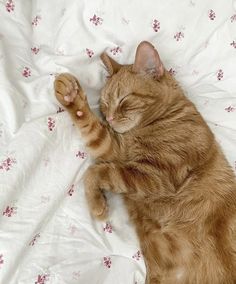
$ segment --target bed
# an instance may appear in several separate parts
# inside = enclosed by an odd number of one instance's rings
[[[86,92],[92,109],[98,111],[99,92],[108,75],[99,57],[103,50],[120,63],[133,63],[136,46],[143,40],[147,40],[156,46],[167,70],[178,80],[183,87],[187,96],[195,103],[214,133],[232,167],[236,170],[236,1],[184,0],[180,1],[168,0],[132,1],[40,0],[0,0],[0,211],[0,284],[112,284],[145,284],[145,265],[134,229],[130,222],[120,196],[108,194],[107,198],[110,206],[109,219],[103,222],[96,221],[90,216],[85,198],[82,178],[83,174],[92,161],[84,146],[79,133],[69,116],[54,98],[53,83],[57,73],[69,72],[77,76]]]

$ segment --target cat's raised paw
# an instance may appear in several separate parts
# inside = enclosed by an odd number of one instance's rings
[[[59,102],[64,106],[69,106],[74,104],[78,106],[78,108],[83,107],[86,100],[86,97],[78,81],[73,75],[67,73],[63,73],[56,77],[54,84],[55,95]]]

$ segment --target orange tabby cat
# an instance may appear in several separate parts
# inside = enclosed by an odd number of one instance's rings
[[[137,47],[134,65],[120,65],[104,53],[101,57],[111,77],[108,80],[101,94],[101,110],[107,122],[101,122],[90,109],[85,95],[76,78],[69,74],[62,74],[55,80],[55,94],[60,103],[66,107],[80,131],[86,143],[89,152],[95,159],[95,164],[89,167],[84,178],[87,199],[92,215],[100,219],[106,218],[108,211],[104,190],[122,194],[131,219],[136,228],[147,267],[147,283],[176,284],[230,284],[236,283],[236,182],[234,174],[216,142],[213,134],[195,107],[186,97],[177,83],[164,68],[157,51],[149,42],[143,42]]]

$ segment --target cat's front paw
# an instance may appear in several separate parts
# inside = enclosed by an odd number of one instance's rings
[[[106,198],[102,193],[101,195],[91,202],[89,204],[90,210],[92,214],[96,219],[101,220],[106,220],[108,216],[108,207]]]
[[[101,220],[105,220],[108,216],[108,207],[106,198],[103,192],[100,187],[99,182],[97,179],[97,167],[95,166],[90,166],[85,173],[84,177],[85,193],[89,209],[92,215],[97,219]]]
[[[54,84],[55,95],[57,99],[62,105],[66,107],[75,105],[78,109],[78,112],[85,106],[87,102],[86,97],[78,81],[73,75],[67,73],[63,73],[56,77]]]

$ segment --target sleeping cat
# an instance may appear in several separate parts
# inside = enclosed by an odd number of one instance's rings
[[[62,74],[57,77],[55,83],[55,94],[60,103],[65,106],[82,134],[89,152],[95,159],[95,164],[89,167],[84,178],[87,201],[93,217],[104,220],[109,212],[104,192],[111,191],[122,195],[131,219],[135,226],[145,260],[147,271],[146,283],[151,284],[230,284],[236,283],[236,180],[234,174],[216,142],[213,134],[193,104],[185,96],[177,82],[165,69],[155,48],[149,42],[143,42],[138,45],[133,65],[120,65],[104,53],[101,57],[110,75],[101,93],[100,106],[106,121],[101,122],[91,110],[84,93],[77,79],[69,74]]]

